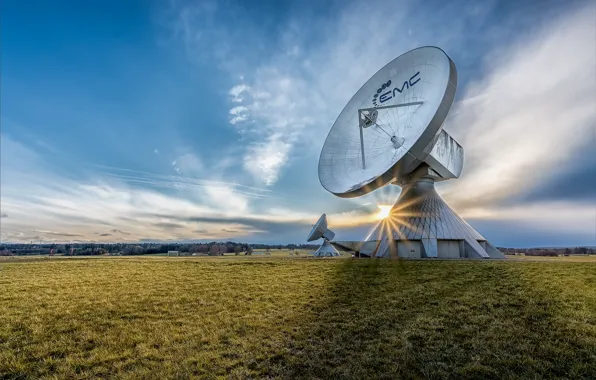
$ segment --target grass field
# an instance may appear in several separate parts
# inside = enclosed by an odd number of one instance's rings
[[[486,378],[596,378],[596,261],[418,261],[264,258],[146,258],[45,259],[0,261],[0,379],[106,377],[141,378],[276,378]]]

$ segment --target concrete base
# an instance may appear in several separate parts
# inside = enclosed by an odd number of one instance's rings
[[[340,256],[339,252],[336,249],[328,240],[325,240],[324,242],[319,248],[313,255],[315,257],[331,257]]]

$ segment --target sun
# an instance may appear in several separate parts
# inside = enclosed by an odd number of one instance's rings
[[[392,206],[388,205],[380,205],[376,206],[379,208],[379,213],[376,215],[377,219],[384,219],[390,215],[390,213]]]

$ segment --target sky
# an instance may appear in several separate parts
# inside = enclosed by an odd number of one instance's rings
[[[451,206],[495,246],[510,247],[596,245],[596,2],[563,0],[411,1],[249,1],[34,1],[4,0],[1,9],[0,154],[1,242],[106,242],[230,240],[254,243],[304,243],[312,224],[325,212],[338,240],[361,240],[377,223],[378,205],[394,204],[401,189],[389,185],[361,198],[341,199],[325,191],[319,183],[317,168],[319,154],[327,133],[344,105],[369,77],[394,58],[414,48],[427,45],[440,46],[456,63],[459,79],[456,98],[444,127],[465,149],[464,169],[461,178],[437,184],[437,190]]]

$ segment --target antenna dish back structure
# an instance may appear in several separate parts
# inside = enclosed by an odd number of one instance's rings
[[[402,193],[390,213],[367,238],[362,247],[373,247],[370,251],[359,253],[379,257],[436,257],[503,258],[502,254],[451,209],[434,190],[434,182],[459,178],[463,167],[463,147],[442,128],[455,96],[458,78],[455,63],[438,47],[422,47],[410,51],[394,59],[370,78],[352,98],[344,108],[333,125],[326,139],[320,155],[318,170],[321,185],[335,196],[347,198],[362,196],[390,183],[402,187]]]
[[[339,252],[335,248],[330,242],[335,236],[335,233],[328,229],[327,224],[326,214],[322,214],[318,221],[316,222],[308,236],[307,241],[309,242],[317,240],[323,237],[324,241],[322,245],[321,245],[313,255],[315,257],[328,257],[339,256]]]

